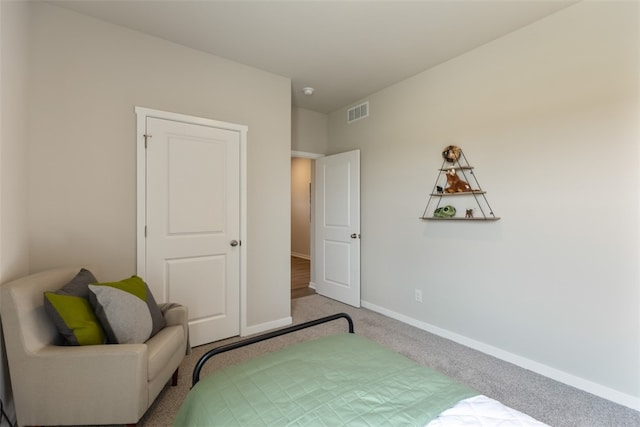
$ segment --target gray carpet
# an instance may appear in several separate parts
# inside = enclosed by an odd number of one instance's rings
[[[292,314],[295,324],[338,312],[347,312],[354,320],[356,333],[370,338],[422,364],[433,368],[479,391],[554,427],[609,427],[640,426],[640,413],[547,378],[392,319],[365,309],[357,309],[317,295],[292,300]],[[181,365],[178,387],[166,387],[153,405],[139,422],[139,426],[170,426],[190,387],[192,370],[199,357],[211,348],[239,339],[235,338],[194,348]],[[341,331],[346,331],[346,321],[340,320],[335,322],[214,357],[205,365],[202,376],[220,367],[248,359],[262,353],[276,350],[290,344]]]

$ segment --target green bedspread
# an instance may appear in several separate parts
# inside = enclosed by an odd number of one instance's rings
[[[352,334],[338,334],[294,345],[215,372],[200,381],[191,391],[179,411],[173,426],[332,426],[424,426],[441,412],[461,400],[479,393],[380,345],[364,337]]]

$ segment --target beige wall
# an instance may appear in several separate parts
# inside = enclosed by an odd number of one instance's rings
[[[371,96],[369,118],[347,126],[344,108],[330,115],[330,154],[360,148],[362,163],[362,295],[364,305],[624,404],[639,408],[640,396],[639,192],[638,3],[583,2]],[[442,161],[440,153],[447,144],[461,145],[500,221],[482,223],[421,221],[421,217]],[[414,289],[423,291],[424,303],[414,302]]]
[[[247,257],[247,326],[257,329],[288,321],[290,314],[289,302],[291,97],[288,79],[93,19],[44,3],[32,4],[31,59],[29,130],[29,217],[31,270],[35,271],[54,266],[85,263],[93,265],[102,279],[118,279],[136,272],[136,209],[135,106],[139,106],[241,124],[248,126],[247,160],[248,170]]]
[[[308,153],[321,154],[327,154],[328,136],[329,129],[328,126],[328,115],[300,108],[294,108],[292,112],[292,150]]]
[[[15,2],[0,2],[0,94],[1,98],[0,109],[0,283],[26,274],[29,268],[27,228],[27,119],[28,33],[28,8],[25,3]],[[13,402],[1,333],[0,330],[0,398],[4,403],[5,410],[13,420],[14,415]]]
[[[1,2],[1,62],[0,167],[0,282],[21,276],[28,271],[27,229],[27,126],[28,28],[28,8],[26,4],[18,2]]]
[[[304,158],[291,158],[291,251],[292,255],[304,258],[309,259],[311,254],[310,250],[311,224],[310,220],[311,210],[310,196],[311,184],[311,164],[312,160]]]

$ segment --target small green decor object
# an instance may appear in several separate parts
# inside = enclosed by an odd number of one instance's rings
[[[456,213],[456,208],[450,205],[448,205],[443,207],[437,208],[434,212],[434,217],[437,218],[448,218],[453,217]]]

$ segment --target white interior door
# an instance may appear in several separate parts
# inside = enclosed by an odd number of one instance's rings
[[[315,170],[315,232],[316,290],[320,294],[356,307],[360,307],[360,151],[357,150],[316,159]]]
[[[240,322],[240,147],[241,131],[160,118],[146,117],[146,203],[145,278],[157,299],[164,302],[176,302],[188,306],[191,344],[195,346],[240,334]]]

